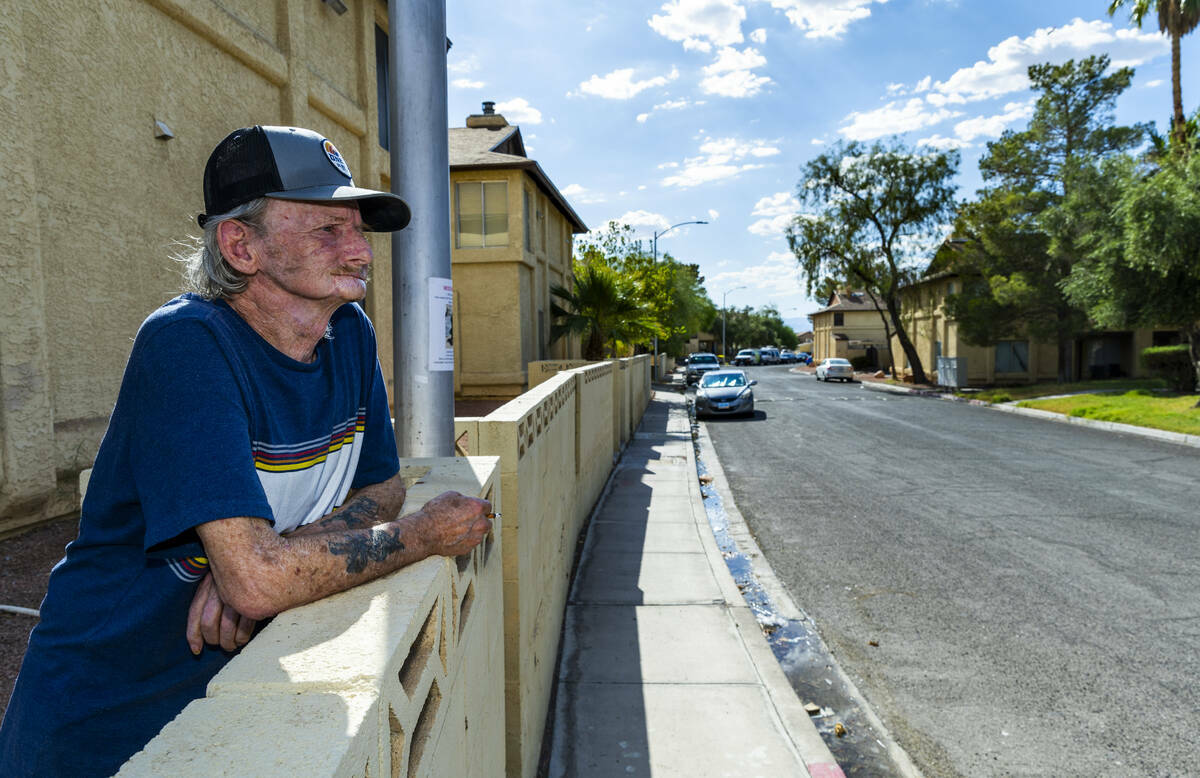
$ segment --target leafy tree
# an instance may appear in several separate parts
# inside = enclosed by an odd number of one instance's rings
[[[1095,180],[1100,163],[1136,146],[1145,135],[1146,126],[1123,127],[1112,124],[1116,98],[1129,86],[1134,72],[1128,67],[1108,73],[1109,59],[1103,55],[1057,65],[1045,64],[1029,67],[1030,82],[1040,94],[1027,130],[1006,132],[993,143],[979,163],[986,185],[976,202],[964,204],[955,225],[957,235],[967,239],[954,268],[977,282],[966,284],[963,292],[947,300],[948,311],[959,323],[961,333],[966,341],[984,346],[1022,330],[1034,340],[1057,343],[1059,380],[1071,380],[1073,336],[1088,323],[1085,312],[1062,294],[1062,285],[1084,253],[1078,244],[1088,231],[1075,210],[1062,208],[1075,189]]]
[[[1157,11],[1159,30],[1170,37],[1173,111],[1171,136],[1178,149],[1185,148],[1187,136],[1181,89],[1181,66],[1180,43],[1182,36],[1191,33],[1200,23],[1200,0],[1111,0],[1107,11],[1111,17],[1122,7],[1129,7],[1132,23],[1139,28],[1152,7]]]
[[[829,278],[845,279],[857,287],[862,287],[884,303],[891,326],[911,364],[915,382],[926,383],[924,367],[901,318],[899,290],[919,277],[918,265],[941,239],[941,231],[955,210],[953,179],[960,161],[956,151],[918,151],[894,141],[889,145],[877,143],[868,147],[858,142],[842,143],[808,163],[797,191],[800,202],[811,210],[798,216],[787,230],[787,240],[798,261],[810,296]]]
[[[760,309],[754,309],[748,306],[740,309],[729,309],[726,313],[725,330],[729,353],[725,355],[727,359],[742,348],[753,348],[769,345],[777,345],[787,348],[794,348],[797,343],[797,336],[793,329],[784,323],[778,310],[773,306],[765,306]],[[721,326],[721,316],[719,310],[712,319],[708,329],[719,334]]]
[[[605,343],[610,344],[610,356],[617,356],[619,342],[635,342],[645,338],[654,332],[655,323],[628,286],[613,269],[598,263],[576,263],[574,289],[555,283],[550,290],[564,305],[551,301],[552,325],[550,335],[551,344],[566,335],[582,336],[584,358],[590,360],[604,359]]]
[[[1089,231],[1083,246],[1088,250],[1087,260],[1076,265],[1064,288],[1068,297],[1086,309],[1093,320],[1105,327],[1150,326],[1171,325],[1187,332],[1190,356],[1200,381],[1200,155],[1167,157],[1157,169],[1127,157],[1114,160],[1067,204]]]
[[[655,324],[639,345],[648,346],[655,333],[665,342],[660,342],[660,349],[680,357],[685,350],[687,338],[710,321],[715,307],[706,294],[697,265],[681,263],[669,255],[654,259],[634,237],[634,231],[629,225],[610,223],[607,229],[580,242],[576,250],[577,262],[587,265],[598,265],[610,268],[627,284],[633,296]]]

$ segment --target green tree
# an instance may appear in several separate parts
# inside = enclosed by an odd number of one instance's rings
[[[551,293],[563,303],[551,301],[552,322],[550,336],[551,344],[566,335],[576,335],[582,337],[584,358],[590,360],[605,359],[605,344],[610,346],[610,356],[616,356],[620,342],[632,343],[642,341],[653,334],[656,324],[629,287],[613,269],[598,263],[576,263],[574,270],[575,280],[573,289],[557,284],[552,285]]]
[[[1181,66],[1180,43],[1182,36],[1191,33],[1200,23],[1200,0],[1111,0],[1107,11],[1111,17],[1122,7],[1129,7],[1132,23],[1140,28],[1152,7],[1157,11],[1159,31],[1170,37],[1171,45],[1171,63],[1173,108],[1171,136],[1178,149],[1185,149],[1187,135],[1181,88]]]
[[[1136,146],[1146,133],[1146,126],[1115,127],[1112,116],[1117,98],[1130,84],[1134,71],[1127,67],[1109,73],[1106,55],[1057,65],[1045,64],[1029,67],[1030,84],[1040,93],[1029,126],[1023,131],[1008,131],[991,144],[979,165],[986,185],[976,202],[964,204],[955,225],[956,234],[966,239],[953,267],[973,282],[947,301],[948,311],[959,323],[961,333],[966,341],[984,346],[1022,331],[1036,341],[1057,343],[1059,380],[1070,381],[1073,370],[1071,355],[1074,335],[1088,323],[1085,311],[1064,296],[1061,287],[1083,254],[1078,242],[1088,233],[1074,211],[1062,207],[1076,188],[1095,178],[1099,164]]]
[[[655,323],[642,346],[648,346],[656,331],[661,340],[659,349],[676,356],[683,356],[687,339],[711,320],[715,307],[704,290],[703,279],[697,265],[681,263],[668,254],[655,261],[635,237],[631,226],[611,222],[603,232],[587,236],[576,248],[576,257],[579,264],[605,266],[615,272],[627,286],[644,311]]]
[[[1076,266],[1064,286],[1067,296],[1086,309],[1093,320],[1102,326],[1113,327],[1174,325],[1187,334],[1192,362],[1200,382],[1200,155],[1167,157],[1157,169],[1127,157],[1114,160],[1068,203],[1080,223],[1087,226],[1087,259]]]
[[[809,296],[829,278],[843,279],[869,292],[885,305],[890,325],[911,365],[915,382],[927,382],[923,365],[901,318],[899,290],[919,277],[919,266],[941,239],[941,233],[955,209],[953,178],[957,171],[959,159],[957,152],[917,150],[895,141],[888,145],[879,142],[868,147],[857,142],[839,144],[807,164],[796,194],[809,211],[798,216],[787,230],[787,241],[799,263]]]

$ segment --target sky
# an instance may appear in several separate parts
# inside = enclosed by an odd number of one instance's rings
[[[535,158],[591,230],[603,230],[609,221],[630,224],[649,250],[652,235],[682,222],[701,220],[708,224],[679,226],[658,237],[658,253],[699,265],[709,297],[719,308],[773,305],[798,332],[809,329],[807,315],[822,305],[808,297],[784,236],[787,223],[801,209],[794,195],[805,164],[840,141],[900,138],[907,143],[959,149],[958,198],[970,200],[981,185],[977,160],[1004,130],[1025,128],[1035,99],[1026,76],[1028,65],[1108,54],[1115,65],[1135,67],[1134,82],[1117,104],[1118,123],[1153,121],[1164,132],[1171,114],[1169,44],[1151,16],[1139,32],[1124,14],[1107,16],[1108,0],[708,0],[565,2],[561,0],[447,0],[449,125],[457,128],[488,99],[522,134],[529,157]],[[1188,99],[1192,40],[1183,38],[1184,110],[1195,109]]]

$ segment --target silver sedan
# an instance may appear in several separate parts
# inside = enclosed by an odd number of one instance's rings
[[[816,368],[816,379],[827,381],[831,380],[852,381],[854,371],[849,361],[843,358],[826,358]]]
[[[695,407],[697,417],[708,415],[730,415],[737,414],[754,415],[754,399],[751,387],[757,384],[757,380],[748,380],[745,371],[737,369],[723,369],[705,373],[700,379],[696,390]]]

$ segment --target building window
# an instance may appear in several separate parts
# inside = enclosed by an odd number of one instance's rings
[[[840,326],[844,326],[844,312],[834,312],[833,316],[834,320],[833,324],[835,327]]]
[[[532,208],[530,191],[527,189],[523,191],[524,197],[524,243],[525,251],[533,252],[532,233]]]
[[[546,248],[546,222],[545,209],[543,204],[539,201],[537,209],[537,220],[540,250],[545,254]]]
[[[389,60],[388,49],[388,35],[381,27],[375,25],[375,36],[376,82],[377,88],[377,114],[379,143],[384,150],[389,150],[389,119],[390,115],[388,85]]]
[[[995,347],[995,373],[1029,373],[1028,362],[1028,341],[998,341]]]
[[[467,248],[505,246],[508,242],[507,182],[466,182],[456,184],[456,232],[457,248]]]

